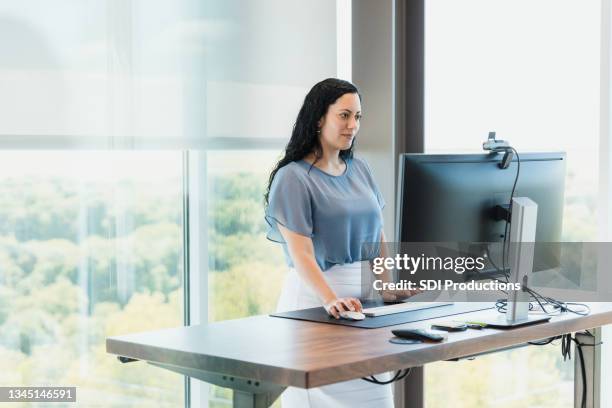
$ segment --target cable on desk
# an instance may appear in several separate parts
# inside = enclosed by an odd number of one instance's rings
[[[563,336],[554,336],[556,337],[552,337],[545,340],[532,342],[527,342],[528,344],[533,345],[541,346],[550,344],[554,341],[560,339],[562,339]]]
[[[367,377],[361,378],[365,381],[379,385],[385,385],[390,384],[394,382],[399,381],[403,379],[411,372],[411,368],[405,369],[403,373],[402,374],[402,370],[398,370],[395,374],[393,378],[387,381],[381,381],[377,379],[374,375]]]
[[[523,290],[529,293],[531,298],[535,300],[543,313],[547,315],[553,315],[568,312],[583,316],[590,314],[590,307],[586,304],[574,302],[564,302],[548,297],[542,295],[531,288],[523,286]],[[552,337],[548,339],[540,341],[527,343],[534,345],[546,345],[551,343],[555,340],[561,339],[562,353],[564,360],[571,359],[571,345],[572,341],[576,344],[578,351],[580,362],[583,388],[581,406],[586,408],[586,395],[587,391],[586,372],[582,347],[591,346],[597,346],[603,343],[589,344],[583,344],[570,334]],[[502,272],[507,284],[509,281],[510,277],[506,270],[507,258],[509,251],[510,240],[508,238],[508,230],[510,222],[506,218],[502,246]],[[509,207],[510,215],[512,211],[512,203],[518,179],[519,179],[521,162],[518,153],[514,148],[509,147],[517,157],[517,169],[510,197]],[[495,305],[498,312],[502,313],[506,313],[508,300],[506,299],[498,299]],[[534,311],[535,305],[530,300],[529,305],[529,310]],[[489,260],[499,273],[499,269],[489,255]],[[546,310],[547,305],[552,307],[552,311]],[[593,337],[592,333],[586,331],[587,334]],[[576,309],[573,307],[581,307],[582,309]],[[494,279],[500,282],[502,280]]]
[[[517,167],[508,205],[508,209],[510,217],[506,218],[505,222],[502,246],[502,257],[501,261],[502,267],[501,271],[490,255],[487,247],[486,254],[489,261],[497,271],[502,273],[506,284],[510,282],[510,277],[506,267],[510,250],[509,228],[510,224],[510,219],[512,212],[512,203],[516,190],[517,183],[520,177],[521,163],[520,155],[515,148],[510,146],[506,148],[513,152],[517,160]],[[580,315],[586,315],[590,313],[590,309],[587,305],[579,303],[561,302],[554,299],[545,297],[530,288],[524,287],[523,289],[529,293],[538,304],[542,312],[548,315],[561,313],[567,311]],[[506,313],[507,300],[497,300],[496,307],[499,312]],[[577,306],[581,306],[585,309],[582,311],[577,311],[568,307],[570,305]],[[553,312],[547,311],[545,305],[550,304],[553,308]],[[530,311],[534,311],[534,306],[530,301],[529,308]],[[504,282],[499,279],[494,279],[499,282]]]
[[[502,313],[506,313],[507,309],[506,310],[507,304],[507,299],[498,299],[495,304],[495,306],[498,312]],[[534,306],[530,301],[529,306],[529,310],[532,311],[534,307]]]
[[[535,309],[535,305],[530,301],[529,306],[529,310],[533,312],[537,312],[541,311],[541,313],[551,316],[558,315],[565,312],[568,312],[583,316],[590,314],[590,307],[584,303],[570,302],[564,302],[548,297],[542,295],[536,291],[528,287],[524,286],[523,289],[530,294],[530,298],[537,302],[540,310]],[[495,306],[498,312],[502,313],[506,313],[507,299],[497,299]],[[553,309],[549,311],[546,306]]]

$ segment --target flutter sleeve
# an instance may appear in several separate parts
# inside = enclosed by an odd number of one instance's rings
[[[285,242],[278,228],[278,224],[282,225],[286,228],[294,232],[308,237],[312,237],[313,227],[311,198],[307,187],[303,180],[289,168],[285,166],[278,171],[275,176],[270,189],[268,200],[268,204],[265,211],[265,219],[269,226],[267,234],[267,238],[272,241],[281,243]]]
[[[384,198],[378,187],[377,183],[375,182],[373,174],[371,169],[369,165],[365,160],[361,159],[361,160],[364,165],[366,169],[370,186],[375,195],[379,205],[380,209],[382,209],[385,207],[386,203]]]

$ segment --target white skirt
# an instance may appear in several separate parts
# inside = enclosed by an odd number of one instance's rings
[[[316,388],[306,389],[288,387],[281,396],[282,408],[341,408],[345,407],[374,408],[394,408],[392,385],[376,385],[360,379],[356,379]],[[282,312],[322,306],[320,301],[314,292],[301,281],[296,270],[291,268],[285,281],[277,307],[277,312]],[[325,280],[339,297],[354,297],[359,298],[361,294],[361,262],[335,266],[324,272]],[[385,381],[391,378],[387,372],[376,376],[380,380]]]

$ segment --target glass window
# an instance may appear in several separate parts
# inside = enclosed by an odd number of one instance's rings
[[[179,406],[183,404],[183,377],[143,363],[122,364],[105,350],[105,337],[183,325],[182,257],[182,163],[180,153],[1,151],[0,156],[0,331],[0,384],[17,386],[48,385],[78,386],[78,402],[84,406],[99,406],[101,395],[108,407]]]
[[[267,241],[263,206],[269,173],[277,160],[278,151],[212,151],[207,154],[209,271],[209,321],[216,321],[269,313],[274,312],[287,269],[280,245]],[[210,401],[222,402],[230,407],[231,392],[226,389],[210,386]]]
[[[513,2],[478,0],[433,0],[426,3],[425,147],[427,152],[448,151],[479,151],[489,131],[496,131],[499,139],[509,140],[518,151],[565,151],[567,155],[567,173],[565,199],[563,239],[567,241],[588,241],[597,239],[595,216],[598,186],[600,31],[600,3],[594,2],[544,0],[533,2],[524,0]]]
[[[4,150],[7,177],[0,182],[7,193],[0,208],[0,284],[0,328],[5,329],[22,303],[35,302],[33,290],[57,283],[61,287],[47,297],[58,325],[23,337],[17,328],[0,345],[3,355],[20,370],[0,373],[11,384],[31,384],[59,373],[83,389],[81,401],[94,401],[96,389],[104,391],[124,405],[181,405],[183,376],[139,364],[120,365],[104,351],[103,341],[106,336],[182,325],[182,197],[181,152],[156,153],[98,152],[11,152],[5,149],[162,148],[208,151],[205,179],[209,188],[198,192],[208,210],[207,224],[194,226],[208,236],[209,270],[196,270],[210,279],[209,293],[189,293],[192,301],[207,297],[211,321],[270,312],[274,307],[285,269],[281,248],[264,240],[263,195],[268,175],[291,131],[294,118],[306,92],[317,81],[340,73],[350,76],[350,2],[266,0],[159,1],[61,0],[51,8],[42,0],[27,0],[0,4],[0,89],[0,109],[4,114],[0,129],[0,148]],[[27,371],[33,363],[27,352],[53,346],[59,357],[49,360],[50,370]],[[210,406],[227,403],[227,396],[210,398]],[[71,369],[61,373],[61,361],[72,361]]]
[[[248,151],[218,151],[208,153],[207,158],[208,167],[209,243],[209,320],[214,321],[232,319],[253,315],[270,313],[274,311],[285,273],[287,269],[280,245],[266,240],[267,225],[264,219],[263,203],[269,174],[276,160],[277,152],[269,151],[258,151],[256,155]]]
[[[540,407],[570,408],[574,406],[574,390],[573,373],[574,361],[564,362],[560,355],[560,344],[556,342],[553,346],[533,346],[457,362],[440,362],[425,366],[426,385],[425,383],[427,407],[448,407],[448,401],[453,401],[453,407],[494,407],[507,408]]]
[[[199,71],[195,72],[204,123],[201,133],[205,134],[208,144],[198,148],[205,157],[204,175],[200,174],[206,186],[206,223],[197,227],[206,232],[208,263],[208,321],[217,321],[270,313],[275,309],[287,268],[281,246],[267,240],[264,216],[264,195],[269,175],[290,135],[298,111],[310,87],[324,78],[350,74],[350,5],[348,1],[317,0],[308,2],[277,0],[251,2],[222,0],[206,2],[202,8],[200,20],[207,37]],[[208,406],[231,406],[231,391],[210,385],[202,394],[209,393]]]
[[[596,208],[598,188],[599,93],[600,47],[600,3],[569,0],[514,1],[468,0],[433,0],[426,2],[425,89],[425,147],[427,152],[479,151],[489,131],[496,131],[499,139],[509,140],[518,151],[565,151],[567,155],[567,170],[563,227],[563,239],[567,241],[593,241],[597,239]],[[444,407],[449,395],[456,395],[457,407],[571,406],[573,402],[573,363],[563,363],[558,346],[546,346],[496,354],[460,363],[438,363],[427,367],[427,401],[433,407]]]

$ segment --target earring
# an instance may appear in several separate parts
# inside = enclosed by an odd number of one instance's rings
[[[317,129],[316,134],[319,135],[321,134],[321,129],[319,129],[321,128]]]

